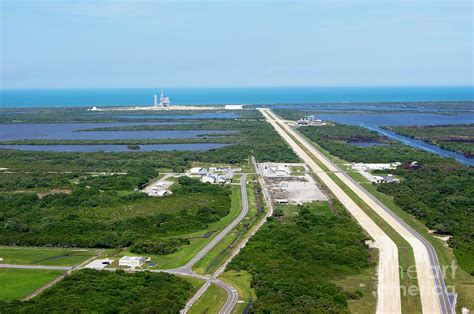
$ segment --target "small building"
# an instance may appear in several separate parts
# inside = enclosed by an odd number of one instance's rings
[[[243,105],[241,104],[239,105],[225,105],[224,109],[227,110],[241,110],[243,109]]]
[[[214,184],[217,182],[218,178],[216,176],[212,175],[206,175],[201,178],[201,182],[205,183],[209,183]]]
[[[288,202],[288,199],[275,199],[275,203],[278,204],[288,204],[289,200]]]
[[[310,122],[308,120],[304,119],[301,119],[297,121],[298,125],[301,126],[308,126]]]
[[[189,174],[192,175],[201,175],[201,173],[203,169],[202,167],[194,167],[190,169]]]
[[[159,190],[161,191],[157,191],[156,194],[157,196],[162,197],[166,195],[171,194],[168,190]]]
[[[388,176],[384,176],[383,175],[381,183],[382,182],[383,183],[400,183],[400,179],[396,178],[391,174],[386,175]]]
[[[139,256],[123,256],[123,257],[119,259],[119,266],[138,267],[140,267],[145,263],[146,259],[145,257]]]
[[[219,176],[218,175],[217,182],[219,184],[225,184],[227,183],[229,179],[225,176],[221,176],[223,175]]]
[[[288,168],[286,167],[278,167],[275,172],[275,175],[279,177],[281,177],[288,176],[290,172]]]

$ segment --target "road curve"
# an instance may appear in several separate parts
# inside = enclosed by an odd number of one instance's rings
[[[328,174],[319,167],[316,163],[287,133],[284,129],[281,122],[277,123],[279,119],[271,114],[270,110],[264,109],[259,109],[261,113],[295,152],[319,178],[352,215],[366,232],[374,239],[375,245],[379,250],[377,297],[377,313],[401,313],[400,279],[399,276],[398,249],[396,245],[374,221],[344,192],[333,180]]]
[[[181,268],[170,270],[163,270],[167,272],[180,275],[189,276],[206,280],[205,283],[187,303],[180,313],[187,313],[193,305],[204,293],[212,283],[215,283],[226,291],[228,296],[226,301],[219,313],[226,314],[230,314],[232,310],[238,302],[239,296],[238,291],[231,285],[217,278],[225,269],[225,268],[233,257],[237,254],[240,247],[233,251],[231,255],[222,266],[220,266],[212,276],[204,276],[196,274],[192,271],[192,267],[201,259],[220,241],[232,230],[240,223],[247,214],[249,210],[248,201],[246,182],[247,178],[247,174],[242,174],[240,181],[241,191],[242,206],[240,214],[212,240],[187,263]]]
[[[395,230],[412,246],[414,252],[420,296],[423,313],[439,313],[448,314],[453,312],[448,295],[435,250],[430,243],[376,198],[338,167],[329,159],[316,149],[314,145],[298,132],[289,127],[288,125],[280,121],[283,128],[290,133],[299,141],[318,159],[343,182],[352,190]],[[269,113],[273,118],[278,119],[273,113]]]

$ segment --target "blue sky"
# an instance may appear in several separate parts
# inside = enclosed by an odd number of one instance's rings
[[[144,1],[47,1],[1,0],[1,88],[169,87],[272,86],[366,86],[473,85],[473,10],[471,1],[383,1]]]

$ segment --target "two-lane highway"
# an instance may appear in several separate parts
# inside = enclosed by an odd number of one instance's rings
[[[249,210],[248,203],[247,188],[246,184],[247,174],[242,174],[240,181],[241,191],[242,206],[240,214],[225,228],[188,262],[181,268],[170,270],[166,270],[166,272],[203,279],[204,278],[206,282],[187,303],[181,313],[187,313],[193,305],[205,292],[212,283],[214,283],[221,287],[226,291],[228,296],[226,302],[219,313],[226,314],[230,314],[240,298],[237,290],[229,284],[216,278],[225,270],[225,268],[230,261],[237,253],[240,248],[235,249],[231,255],[221,267],[211,276],[202,276],[195,273],[192,269],[193,266],[207,254],[232,230],[240,223],[247,214]]]

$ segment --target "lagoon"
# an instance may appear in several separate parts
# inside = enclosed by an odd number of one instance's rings
[[[135,123],[73,123],[71,124],[0,124],[0,141],[5,141],[29,139],[66,140],[109,140],[132,139],[179,139],[192,138],[206,134],[221,134],[227,132],[220,130],[170,130],[148,131],[79,131],[81,130],[104,127],[115,127],[120,126],[135,125]]]
[[[61,152],[134,152],[165,151],[171,151],[175,150],[186,151],[202,151],[224,147],[227,144],[201,143],[191,143],[189,144],[161,144],[139,145],[140,149],[137,150],[128,148],[128,145],[114,145],[116,144],[108,145],[0,145],[0,149],[8,149],[28,151],[38,151]]]

